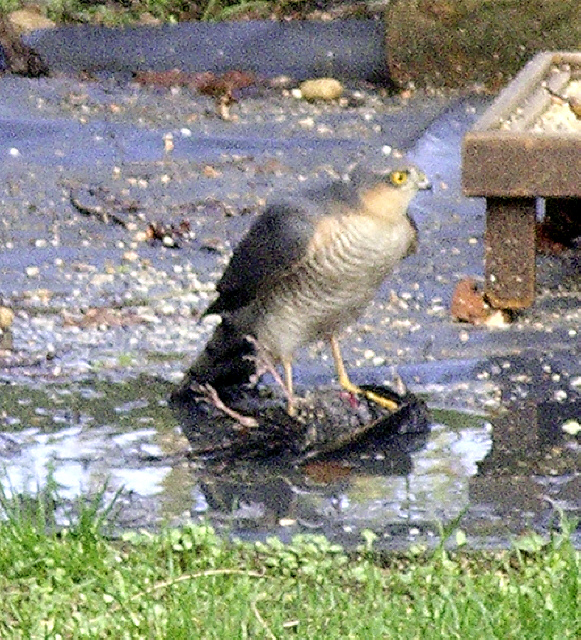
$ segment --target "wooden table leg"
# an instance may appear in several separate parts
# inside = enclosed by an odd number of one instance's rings
[[[581,236],[581,199],[571,197],[569,198],[546,198],[545,203],[545,215],[542,226],[543,232],[549,240],[560,243],[566,247],[571,245],[574,239]]]
[[[490,304],[495,308],[510,309],[519,309],[528,307],[534,303],[536,279],[535,244],[536,199],[527,197],[515,198],[487,197],[485,244],[485,294]]]

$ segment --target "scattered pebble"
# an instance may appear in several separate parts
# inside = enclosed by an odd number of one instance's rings
[[[492,313],[485,318],[484,323],[487,326],[493,328],[506,328],[511,324],[506,314],[503,310],[498,309],[491,312]]]
[[[211,165],[205,165],[202,171],[203,175],[208,178],[216,178],[222,175],[222,173],[214,167]]]
[[[581,425],[578,421],[571,419],[573,420],[569,420],[562,425],[562,430],[566,433],[572,436],[577,436],[581,431]]]
[[[287,527],[296,525],[297,522],[296,519],[288,518],[281,518],[279,521],[279,525],[282,527]]]
[[[304,81],[299,87],[302,98],[308,101],[322,100],[329,101],[336,100],[341,97],[344,91],[343,85],[338,80],[331,78],[319,78]]]
[[[315,120],[311,117],[309,117],[298,121],[299,126],[305,129],[313,129],[315,126]]]
[[[165,153],[170,153],[174,148],[174,143],[173,134],[171,133],[166,133],[163,137],[164,145],[164,149]]]
[[[9,329],[13,322],[14,316],[14,312],[9,308],[4,306],[0,306],[0,330],[5,330]]]
[[[139,254],[135,251],[126,251],[123,255],[123,260],[127,262],[134,262],[138,260],[139,258]]]

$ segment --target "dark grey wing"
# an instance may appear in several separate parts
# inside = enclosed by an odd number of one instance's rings
[[[288,272],[304,255],[309,242],[314,232],[316,217],[310,207],[297,207],[281,204],[270,206],[258,217],[234,251],[232,257],[217,286],[219,296],[208,308],[204,314],[219,313],[238,310],[248,305],[263,291],[267,291],[283,274]]]

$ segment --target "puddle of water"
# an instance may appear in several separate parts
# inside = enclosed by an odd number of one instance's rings
[[[147,497],[159,494],[161,483],[170,470],[167,462],[156,467],[146,460],[161,460],[171,449],[171,436],[177,432],[163,397],[161,386],[138,380],[115,385],[99,383],[56,385],[39,388],[10,385],[3,387],[1,420],[3,427],[0,437],[0,464],[4,471],[3,485],[7,494],[33,491],[44,485],[50,471],[59,488],[59,495],[65,500],[72,500],[84,493],[96,493],[109,478],[113,489],[124,485],[126,490]]]
[[[144,377],[117,384],[94,380],[82,383],[37,386],[5,385],[2,390],[0,453],[4,490],[9,494],[35,491],[45,484],[50,468],[64,502],[73,502],[78,496],[95,494],[108,482],[108,497],[123,486],[119,523],[121,527],[150,527],[208,518],[219,531],[250,540],[274,534],[286,539],[299,532],[318,532],[351,547],[361,542],[361,529],[371,529],[379,536],[378,547],[399,548],[420,541],[430,543],[438,534],[438,527],[466,511],[462,524],[473,546],[498,546],[528,526],[543,530],[555,524],[555,508],[572,515],[581,514],[581,456],[578,432],[574,428],[581,412],[575,403],[525,403],[491,418],[449,410],[434,410],[431,433],[419,439],[394,441],[386,450],[368,450],[349,458],[310,464],[302,469],[285,468],[266,462],[215,464],[189,461],[185,454],[189,446],[164,398],[168,391],[168,384]]]

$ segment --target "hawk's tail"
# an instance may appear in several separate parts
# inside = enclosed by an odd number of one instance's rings
[[[252,374],[256,372],[255,349],[254,344],[248,338],[248,333],[240,330],[235,323],[224,317],[222,323],[217,326],[212,336],[201,353],[186,372],[183,380],[179,386],[172,394],[173,399],[185,399],[192,394],[194,385],[210,385],[218,391],[227,387],[234,387],[248,383]]]

